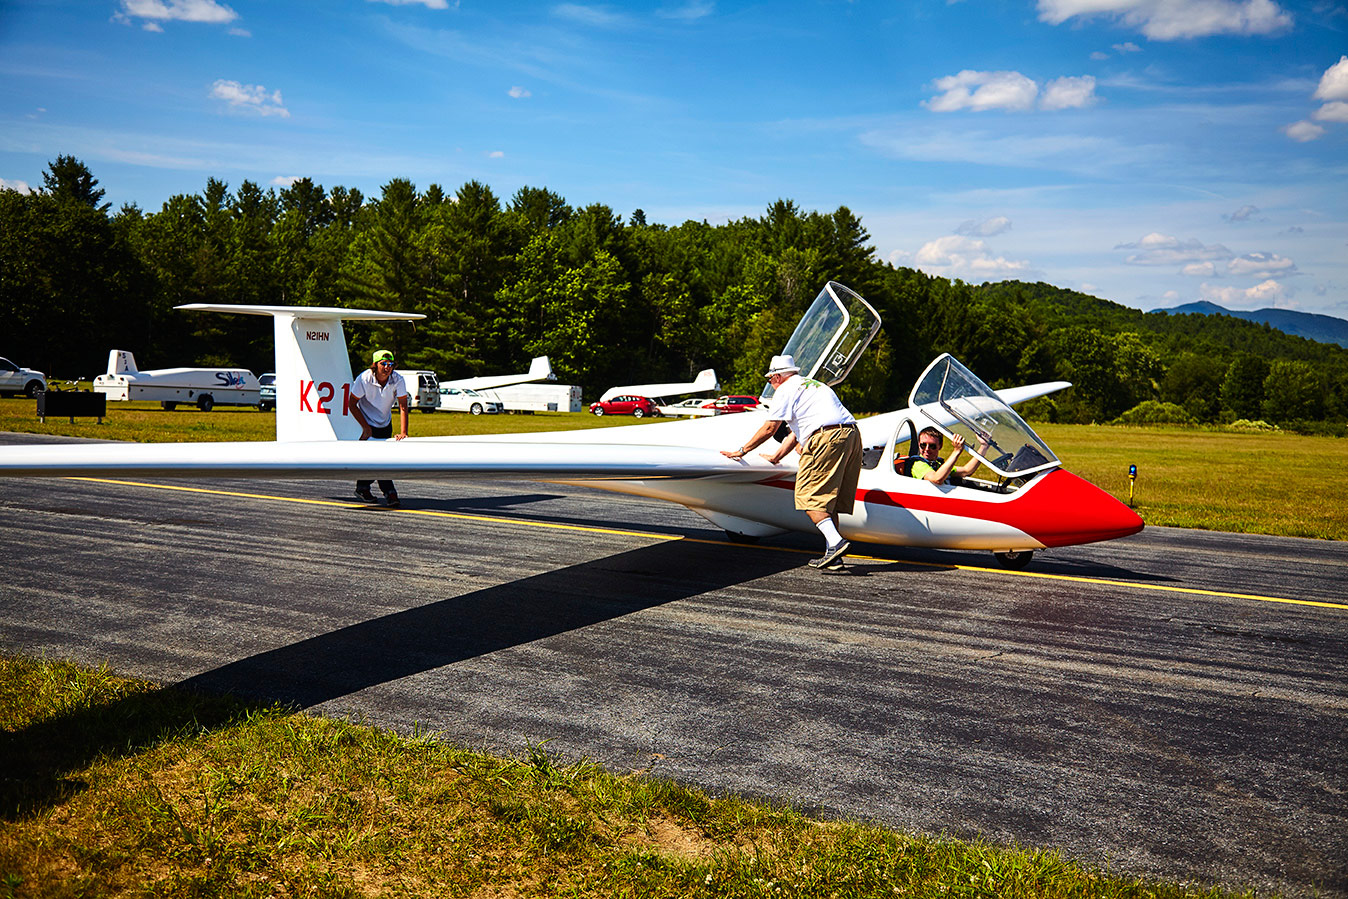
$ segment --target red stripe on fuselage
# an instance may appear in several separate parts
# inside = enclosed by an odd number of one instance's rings
[[[975,499],[946,494],[935,496],[918,493],[899,493],[877,489],[858,489],[856,499],[860,502],[994,522],[1016,528],[1046,546],[1065,546],[1118,538],[1139,532],[1145,524],[1137,514],[1112,496],[1089,482],[1061,469],[1054,469],[1016,493],[997,499]],[[783,477],[761,482],[769,486],[793,488],[794,482]]]

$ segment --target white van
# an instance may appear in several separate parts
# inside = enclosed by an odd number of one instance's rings
[[[435,413],[440,404],[440,396],[438,384],[438,376],[434,371],[424,370],[397,370],[406,383],[409,395],[409,409]]]

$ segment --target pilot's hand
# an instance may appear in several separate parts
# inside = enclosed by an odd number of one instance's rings
[[[765,459],[771,464],[776,465],[780,463],[779,459],[775,457],[775,453],[760,453],[760,456]]]
[[[952,435],[952,455],[957,457],[963,449],[965,445],[964,438],[958,434]]]
[[[367,440],[371,437],[372,431],[368,424],[363,424],[360,440]]]
[[[398,441],[405,439],[408,435],[404,433],[398,433],[394,439]]]
[[[742,459],[744,454],[740,448],[734,451],[721,451],[724,456],[731,459]]]

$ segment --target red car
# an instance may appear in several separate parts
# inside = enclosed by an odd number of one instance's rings
[[[648,398],[639,396],[620,395],[591,404],[589,408],[592,413],[598,416],[609,414],[630,414],[640,419],[646,415],[657,416],[661,414],[654,402]]]
[[[745,412],[758,408],[759,404],[759,398],[751,395],[732,395],[728,396],[722,396],[710,402],[703,404],[702,408],[713,409],[718,414]]]

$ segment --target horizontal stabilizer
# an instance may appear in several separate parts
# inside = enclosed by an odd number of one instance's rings
[[[178,310],[204,311],[256,315],[289,316],[302,319],[335,321],[348,320],[417,320],[426,318],[424,314],[330,307],[287,306],[232,304],[212,304],[196,303],[176,306]]]

